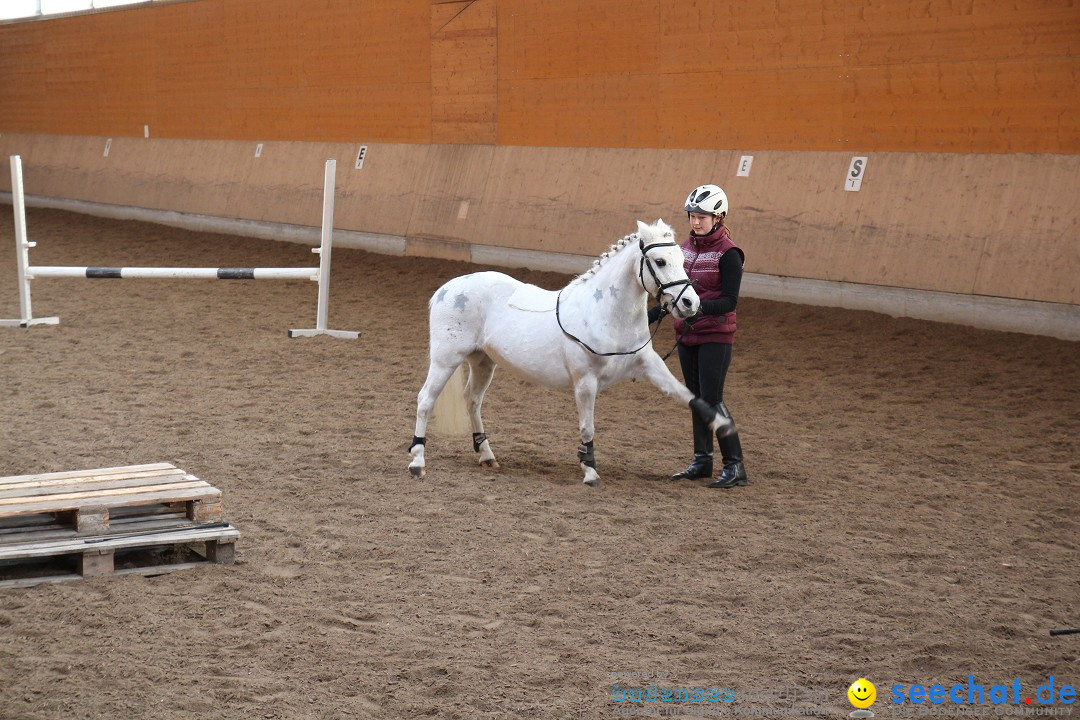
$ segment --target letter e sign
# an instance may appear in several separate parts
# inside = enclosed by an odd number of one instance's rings
[[[845,191],[859,191],[865,171],[868,158],[864,156],[857,156],[852,158],[848,171],[844,187]]]

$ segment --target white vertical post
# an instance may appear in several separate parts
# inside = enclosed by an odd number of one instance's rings
[[[317,309],[316,329],[321,331],[327,329],[332,242],[336,180],[336,160],[332,158],[326,161],[324,173],[324,186],[321,235]]]
[[[28,275],[29,260],[28,253],[30,246],[26,233],[25,203],[21,157],[17,155],[10,157],[10,165],[17,262],[17,270],[20,304],[20,316],[23,321],[32,318],[31,296]]]
[[[13,212],[14,216],[17,276],[20,302],[20,318],[16,320],[0,320],[0,326],[19,327],[24,328],[34,324],[58,324],[58,317],[33,318],[30,287],[30,276],[28,250],[37,244],[28,241],[26,231],[25,203],[21,157],[15,155],[10,157]]]
[[[320,255],[318,278],[318,290],[316,327],[312,330],[289,330],[289,337],[308,337],[324,334],[346,339],[355,339],[360,336],[360,332],[327,330],[333,231],[336,178],[336,159],[330,158],[325,162],[324,177],[324,185],[320,247],[312,250]]]

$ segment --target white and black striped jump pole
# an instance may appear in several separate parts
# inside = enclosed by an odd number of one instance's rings
[[[32,279],[47,278],[124,279],[142,278],[173,279],[278,280],[307,280],[318,281],[318,270],[314,268],[163,268],[141,267],[86,267],[64,266],[34,266],[29,268]]]
[[[327,325],[336,166],[336,159],[328,159],[325,166],[321,241],[320,246],[311,250],[321,256],[319,268],[193,268],[29,266],[28,250],[36,244],[26,241],[24,199],[20,156],[11,156],[13,199],[15,211],[17,261],[19,277],[21,319],[15,320],[0,320],[0,326],[28,327],[34,324],[58,324],[58,318],[32,318],[29,280],[44,278],[122,279],[133,278],[178,279],[267,280],[309,280],[318,282],[317,316],[315,329],[289,331],[289,337],[307,337],[324,334],[347,339],[359,338],[360,332],[328,330]]]

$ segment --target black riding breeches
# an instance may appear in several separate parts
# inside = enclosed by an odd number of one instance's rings
[[[723,400],[724,382],[732,357],[732,344],[710,343],[689,346],[679,343],[678,348],[680,363],[685,384],[689,390],[711,407],[719,408]],[[714,444],[713,434],[708,425],[696,412],[692,412],[694,450],[695,454],[712,455]],[[725,451],[726,446],[722,444],[720,450]]]
[[[680,343],[678,349],[680,363],[685,385],[696,396],[701,398],[713,408],[723,401],[724,382],[732,357],[732,344],[708,343],[697,345],[684,345]]]

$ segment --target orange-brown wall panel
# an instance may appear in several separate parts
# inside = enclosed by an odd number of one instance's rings
[[[431,10],[431,139],[435,143],[495,144],[497,135],[497,47],[496,0],[462,0],[458,2],[434,3]]]
[[[227,69],[227,73],[218,80],[218,84],[234,89],[247,88],[260,88],[272,92],[278,89],[291,89],[315,84],[323,67],[316,68],[316,72],[308,72],[309,65],[321,55],[314,41],[305,48],[305,14],[300,12],[298,7],[281,6],[275,13],[260,13],[240,12],[240,8],[225,6],[212,20],[221,24],[214,33],[219,48],[212,49],[209,57],[216,62],[219,70]],[[327,33],[339,30],[338,26],[327,22]],[[330,76],[323,84],[332,85],[338,78]],[[176,53],[177,59],[191,53]],[[198,42],[198,33],[191,33],[193,39]]]
[[[1080,9],[1074,0],[934,0],[916,3],[877,0],[854,5],[845,51],[856,65],[899,64],[905,62],[939,62],[985,60],[1018,60],[1074,56],[1080,51]]]
[[[604,147],[978,153],[1079,153],[1080,5],[1076,0],[771,0],[467,0],[194,0],[180,3],[0,25],[0,132],[138,136],[148,124],[152,135],[178,138],[593,146]]]
[[[657,145],[664,114],[671,110],[670,105],[663,102],[657,76],[610,75],[601,77],[563,78],[500,83],[499,144],[588,147],[653,147]]]
[[[1075,88],[1080,77],[1080,57],[1069,60],[1038,60],[1025,63],[938,63],[864,67],[850,73],[850,100],[844,104],[850,113],[843,127],[845,144],[856,148],[874,149],[886,143],[893,151],[984,152],[989,146],[1000,152],[1026,153],[1055,152],[1080,152],[1080,127],[1073,106],[1080,110],[1076,96],[1064,89],[1070,85]]]
[[[763,69],[738,72],[718,71],[664,75],[615,75],[575,78],[543,79],[502,83],[500,87],[500,144],[593,147],[660,147],[676,149],[742,147],[801,149],[837,145],[842,109],[843,83],[832,68],[816,68],[808,70]],[[760,101],[749,105],[739,99],[753,93]],[[702,89],[724,87],[723,92]],[[755,144],[748,145],[750,134]]]
[[[659,30],[659,17],[656,1],[626,0],[595,0],[591,2],[574,4],[576,11],[573,16],[565,12],[560,24],[576,22],[576,75],[585,77],[594,76],[602,77],[617,74],[639,75],[656,73],[659,59],[657,37]]]
[[[136,130],[134,117],[148,118],[150,99],[145,89],[152,79],[152,69],[138,59],[149,49],[147,38],[130,25],[110,23],[105,16],[90,16],[86,34],[72,32],[76,18],[57,20],[69,31],[58,33],[45,33],[46,23],[34,28],[38,45],[32,56],[44,62],[45,69],[44,82],[36,87],[34,104],[40,108],[43,103],[51,111],[45,119],[50,123],[70,123],[97,131],[107,128],[123,127],[124,134],[142,134],[141,123]]]
[[[428,23],[430,3],[426,0],[329,0],[300,4],[289,0],[198,0],[193,2],[0,25],[0,132],[21,128],[58,134],[141,135],[145,123],[154,135],[188,138],[298,139],[308,137],[353,140],[359,137],[409,142],[430,142],[430,49],[426,33],[409,42]]]
[[[564,78],[577,76],[577,61],[578,37],[590,30],[576,26],[576,5],[557,2],[530,2],[526,0],[500,0],[498,7],[499,82],[513,82],[537,78]]]
[[[669,113],[665,115],[663,147],[690,149],[698,147],[796,149],[835,147],[840,143],[836,133],[842,116],[842,85],[834,68],[819,67],[798,70],[768,68],[738,72],[720,71],[666,76],[664,98]],[[702,102],[701,87],[723,87],[716,102]],[[749,103],[742,100],[749,95],[755,96],[755,102]]]
[[[783,2],[761,2],[757,0],[737,0],[726,2],[664,0],[660,4],[661,71],[667,73],[697,72],[722,69],[728,71],[773,68],[799,68],[841,65],[844,28],[842,0],[787,0]],[[753,103],[751,96],[740,99]]]

